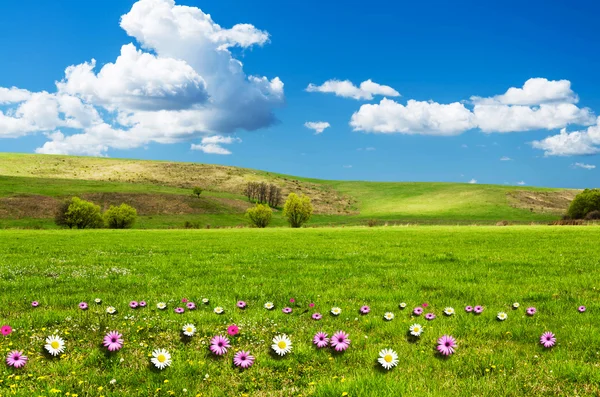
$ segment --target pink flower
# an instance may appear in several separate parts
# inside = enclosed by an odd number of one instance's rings
[[[188,301],[188,299],[186,298],[182,298],[181,301],[183,303],[187,303]]]
[[[282,312],[286,314],[288,314],[292,313],[292,308],[288,307],[286,307],[282,309]]]
[[[37,307],[39,306],[39,302],[38,301],[34,301],[31,303],[32,307]]]
[[[319,313],[315,313],[312,315],[312,319],[314,320],[318,320],[317,321],[321,319],[322,317],[323,316]]]
[[[329,339],[327,334],[323,332],[319,332],[313,337],[313,342],[318,348],[322,348],[327,346],[329,342]]]
[[[234,336],[238,334],[239,332],[239,327],[238,327],[234,324],[227,328],[227,332],[230,336]]]
[[[194,302],[188,302],[187,301],[186,306],[188,310],[192,310],[196,309],[196,306]]]
[[[7,366],[11,366],[15,368],[19,368],[24,367],[28,360],[28,357],[23,355],[23,352],[15,350],[9,353],[6,359]]]
[[[551,332],[545,332],[540,338],[540,343],[546,348],[550,348],[554,346],[556,342],[556,338],[554,334]]]
[[[139,304],[140,307],[146,307],[147,305],[148,304],[144,301],[140,301]]]
[[[526,314],[529,316],[533,316],[537,311],[535,307],[529,307],[528,309],[527,307]]]
[[[430,321],[436,318],[435,314],[431,313],[427,313],[425,316],[425,319]]]
[[[363,314],[367,314],[371,311],[370,310],[369,306],[365,306],[367,305],[360,307],[360,313]]]
[[[5,336],[7,336],[11,334],[12,333],[12,329],[9,325],[5,325],[0,328],[0,333]]]
[[[342,331],[338,331],[332,336],[331,341],[331,346],[337,351],[344,351],[349,347],[350,343],[350,339],[348,339],[349,335]]]
[[[244,351],[240,351],[234,355],[233,361],[235,366],[240,367],[246,369],[253,365],[255,358],[254,356],[250,355],[250,352]]]
[[[80,304],[78,305],[81,310],[87,310],[88,308],[88,304],[85,302],[80,302],[82,303],[78,303]]]
[[[310,303],[309,306],[310,308],[314,308],[315,307],[315,303]]]
[[[248,304],[244,301],[238,301],[237,303],[237,307],[241,309],[245,309],[247,305]]]
[[[227,353],[227,349],[231,347],[230,344],[229,340],[225,337],[224,337],[220,335],[213,337],[210,342],[210,346],[209,348],[214,354],[219,356],[223,355]]]
[[[108,350],[112,352],[120,350],[123,346],[124,341],[123,338],[122,334],[120,334],[116,331],[112,331],[105,335],[103,339],[103,345],[108,348]]]
[[[421,305],[421,306],[425,308],[429,306],[428,303],[426,303],[426,302]]]
[[[420,307],[416,307],[415,309],[414,307],[413,313],[414,315],[419,316],[423,313],[423,309]]]
[[[139,305],[137,301],[131,301],[129,304],[130,308],[134,309],[138,307]]]
[[[175,313],[180,314],[184,313],[185,310],[183,308],[179,307],[177,308],[175,308],[174,311]]]
[[[465,309],[466,312],[469,313],[473,311],[473,307],[471,306],[466,306]]]
[[[295,303],[295,299],[293,298],[292,298],[288,301],[291,303]]]
[[[481,314],[484,310],[484,308],[483,307],[478,305],[474,307],[474,313],[477,314]]]
[[[443,355],[448,356],[454,353],[457,346],[456,344],[456,340],[451,336],[447,335],[443,335],[442,337],[438,339],[437,344],[438,342],[437,350]]]
[[[579,306],[578,309],[579,312],[582,313],[586,311],[586,307],[584,306]]]

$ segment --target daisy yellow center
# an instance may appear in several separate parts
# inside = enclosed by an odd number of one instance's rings
[[[164,363],[166,360],[166,359],[165,355],[161,354],[159,355],[158,355],[157,359],[160,363]]]
[[[58,341],[52,341],[54,342],[50,342],[52,343],[50,344],[53,349],[58,349],[60,345]]]
[[[415,332],[419,332],[420,330],[420,328],[418,327],[416,327],[412,330]]]
[[[285,341],[282,341],[278,342],[278,347],[281,349],[285,349],[287,347],[287,343]]]
[[[190,327],[188,327],[186,328],[187,332],[192,332],[192,328]]]
[[[394,360],[393,359],[392,355],[388,354],[384,356],[384,360],[388,363],[390,363]]]

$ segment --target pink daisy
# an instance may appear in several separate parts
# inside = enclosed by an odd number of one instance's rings
[[[322,348],[327,346],[329,342],[329,339],[327,333],[322,332],[318,332],[313,338],[313,342],[318,348]]]
[[[550,348],[554,346],[556,342],[556,338],[554,334],[551,332],[545,332],[540,338],[540,343],[546,348]]]
[[[425,319],[430,321],[436,318],[435,314],[431,313],[427,313],[425,316]]]
[[[466,306],[465,309],[465,311],[469,313],[473,311],[473,307],[471,306]]]
[[[225,337],[224,337],[220,335],[213,337],[210,342],[210,346],[209,348],[214,354],[219,356],[223,355],[227,353],[227,349],[231,347],[230,344],[229,340]]]
[[[423,313],[423,309],[420,307],[416,307],[415,309],[414,307],[413,313],[414,315],[419,316]]]
[[[227,328],[227,332],[230,336],[234,336],[238,334],[239,332],[239,327],[234,324]]]
[[[248,304],[244,301],[238,301],[237,303],[237,307],[241,309],[245,309],[247,305]]]
[[[367,314],[371,311],[370,310],[369,306],[365,306],[367,305],[360,307],[360,313],[363,314]]]
[[[183,303],[187,303],[188,301],[188,299],[186,298],[182,298],[181,301]]]
[[[15,368],[19,368],[24,367],[28,360],[28,357],[24,355],[21,351],[14,350],[9,353],[6,359],[7,366],[11,366]]]
[[[120,350],[123,346],[123,342],[124,342],[122,334],[120,334],[116,331],[112,331],[110,332],[104,336],[103,341],[103,345],[108,348],[108,350],[112,352]]]
[[[484,310],[484,308],[483,307],[478,305],[474,307],[474,313],[477,314],[481,314]]]
[[[240,351],[234,355],[233,361],[235,366],[240,367],[246,369],[253,365],[255,358],[254,356],[250,355],[250,352],[244,351]]]
[[[579,306],[578,309],[579,312],[582,313],[586,311],[586,307],[584,306]]]
[[[179,307],[177,308],[175,308],[174,311],[175,313],[180,314],[184,313],[185,310],[183,308]]]
[[[426,302],[421,305],[421,306],[425,308],[429,306],[428,303],[426,303]]]
[[[350,343],[350,339],[348,339],[348,334],[342,331],[337,331],[332,337],[330,343],[331,341],[331,346],[337,351],[344,351],[348,348]]]
[[[310,303],[309,306],[310,308],[314,308],[315,307],[315,303]]]
[[[140,301],[139,304],[140,307],[146,307],[147,305],[146,301]]]
[[[448,356],[454,353],[457,346],[456,341],[452,336],[448,335],[443,335],[442,337],[438,339],[437,344],[438,342],[437,350],[443,355]]]
[[[78,303],[80,304],[78,305],[81,310],[87,310],[88,308],[88,304],[85,302],[80,302],[82,303]]]
[[[37,307],[39,306],[39,302],[38,301],[34,301],[31,303],[32,307]]]
[[[0,328],[0,333],[5,336],[6,336],[12,333],[12,329],[9,325],[5,325]]]
[[[131,301],[129,304],[130,308],[134,309],[138,307],[139,305],[137,301]]]
[[[196,309],[196,306],[194,302],[188,302],[187,301],[186,306],[188,310],[192,310]]]
[[[295,303],[295,299],[293,298],[292,298],[288,301],[291,303]]]
[[[526,309],[526,314],[529,316],[533,316],[537,311],[535,307],[530,307]]]
[[[288,307],[286,307],[282,309],[282,312],[286,314],[292,313],[292,308]]]

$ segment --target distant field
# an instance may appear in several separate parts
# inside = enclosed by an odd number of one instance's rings
[[[92,396],[335,396],[475,396],[504,396],[597,395],[600,391],[599,353],[600,339],[598,281],[600,277],[600,227],[418,227],[180,231],[0,231],[0,323],[13,326],[13,334],[0,338],[1,350],[23,349],[31,360],[20,372],[0,364],[0,395],[35,396],[65,395]],[[219,360],[208,353],[207,340],[233,323],[240,327],[240,335],[234,338],[232,350],[247,349],[257,357],[253,367],[243,372],[232,367],[232,351]],[[350,348],[343,354],[313,348],[310,337],[320,329],[329,333],[346,330],[351,338]],[[56,332],[67,340],[66,356],[53,360],[42,354],[43,338]],[[455,336],[459,346],[455,355],[443,360],[434,354],[435,339],[445,333]],[[123,333],[126,343],[122,351],[109,356],[99,344],[105,332],[114,329]],[[270,352],[270,339],[278,333],[288,333],[294,342],[291,355],[279,359]],[[173,355],[173,365],[160,373],[150,367],[148,354],[156,348],[167,348]],[[396,350],[401,358],[397,368],[385,373],[375,361],[383,347]],[[206,296],[211,303],[179,316],[172,311],[184,297],[198,303]],[[425,302],[437,318],[431,322],[410,315],[411,309]],[[410,343],[406,335],[409,325],[416,322],[427,326],[419,341]],[[555,332],[559,344],[546,351],[537,342],[544,331]],[[182,343],[178,331],[189,321],[199,329],[189,343]],[[464,313],[464,306],[480,304],[486,308],[480,316]],[[147,300],[149,307],[134,310],[127,307],[130,300]],[[441,311],[449,305],[457,310],[455,317],[445,317]],[[362,317],[357,311],[361,305],[370,305],[371,313]],[[339,318],[327,314],[333,305],[343,309]],[[539,310],[533,318],[523,315],[529,305]],[[325,314],[320,322],[309,319],[314,310]],[[155,305],[162,300],[170,305],[166,311],[158,311]],[[76,307],[83,300],[92,305],[85,313]],[[389,323],[381,318],[387,310],[397,316]],[[509,313],[506,322],[495,319],[499,310]],[[113,317],[104,312],[109,304],[119,310]],[[211,311],[218,304],[226,309],[220,317]],[[238,300],[248,301],[247,310],[234,307]],[[287,304],[295,310],[288,316],[280,311]],[[266,311],[262,305],[271,300],[276,310]],[[42,304],[34,310],[29,303],[35,299]],[[579,305],[588,306],[584,314],[576,312]],[[409,304],[403,312],[398,307],[400,301]],[[522,304],[518,310],[511,310],[513,301]],[[101,306],[92,302],[101,297]]]
[[[0,153],[0,228],[53,228],[52,216],[61,200],[74,195],[90,200],[106,208],[110,205],[125,202],[137,208],[141,216],[136,228],[181,228],[186,221],[196,223],[201,227],[233,227],[247,225],[243,212],[251,205],[243,195],[244,188],[249,181],[264,181],[279,185],[285,194],[292,192],[310,195],[315,207],[315,215],[309,226],[338,225],[364,225],[371,219],[390,224],[492,224],[504,220],[518,224],[525,224],[533,222],[546,223],[560,218],[577,192],[572,190],[508,186],[447,183],[331,181],[304,178],[240,168],[201,164],[63,156],[30,155]],[[200,186],[205,190],[200,200],[191,195],[192,186]],[[272,226],[285,226],[285,221],[277,210]]]

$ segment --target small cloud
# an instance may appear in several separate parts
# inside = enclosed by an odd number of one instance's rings
[[[597,167],[594,165],[577,162],[573,164],[572,163],[571,168],[580,168],[590,170],[594,169]]]
[[[321,134],[323,131],[331,126],[328,122],[319,121],[317,122],[305,122],[304,125],[307,128],[311,129],[315,131],[315,134]]]
[[[524,186],[522,185],[526,185],[526,183],[524,181],[521,181],[517,182],[517,185]]]
[[[474,179],[472,179],[467,183],[472,184],[476,184],[477,182],[477,180],[473,178]]]
[[[352,165],[343,165],[343,168],[352,168]]]
[[[512,159],[510,157],[504,156],[500,158],[500,161],[511,161]]]
[[[462,143],[461,148],[466,148],[464,149],[468,148],[468,145],[464,144],[463,144]]]
[[[215,135],[215,136],[206,137],[202,139],[200,144],[191,144],[191,150],[196,150],[201,151],[208,154],[230,155],[232,152],[220,145],[224,144],[231,144],[237,142],[241,142],[241,139],[228,136]]]

